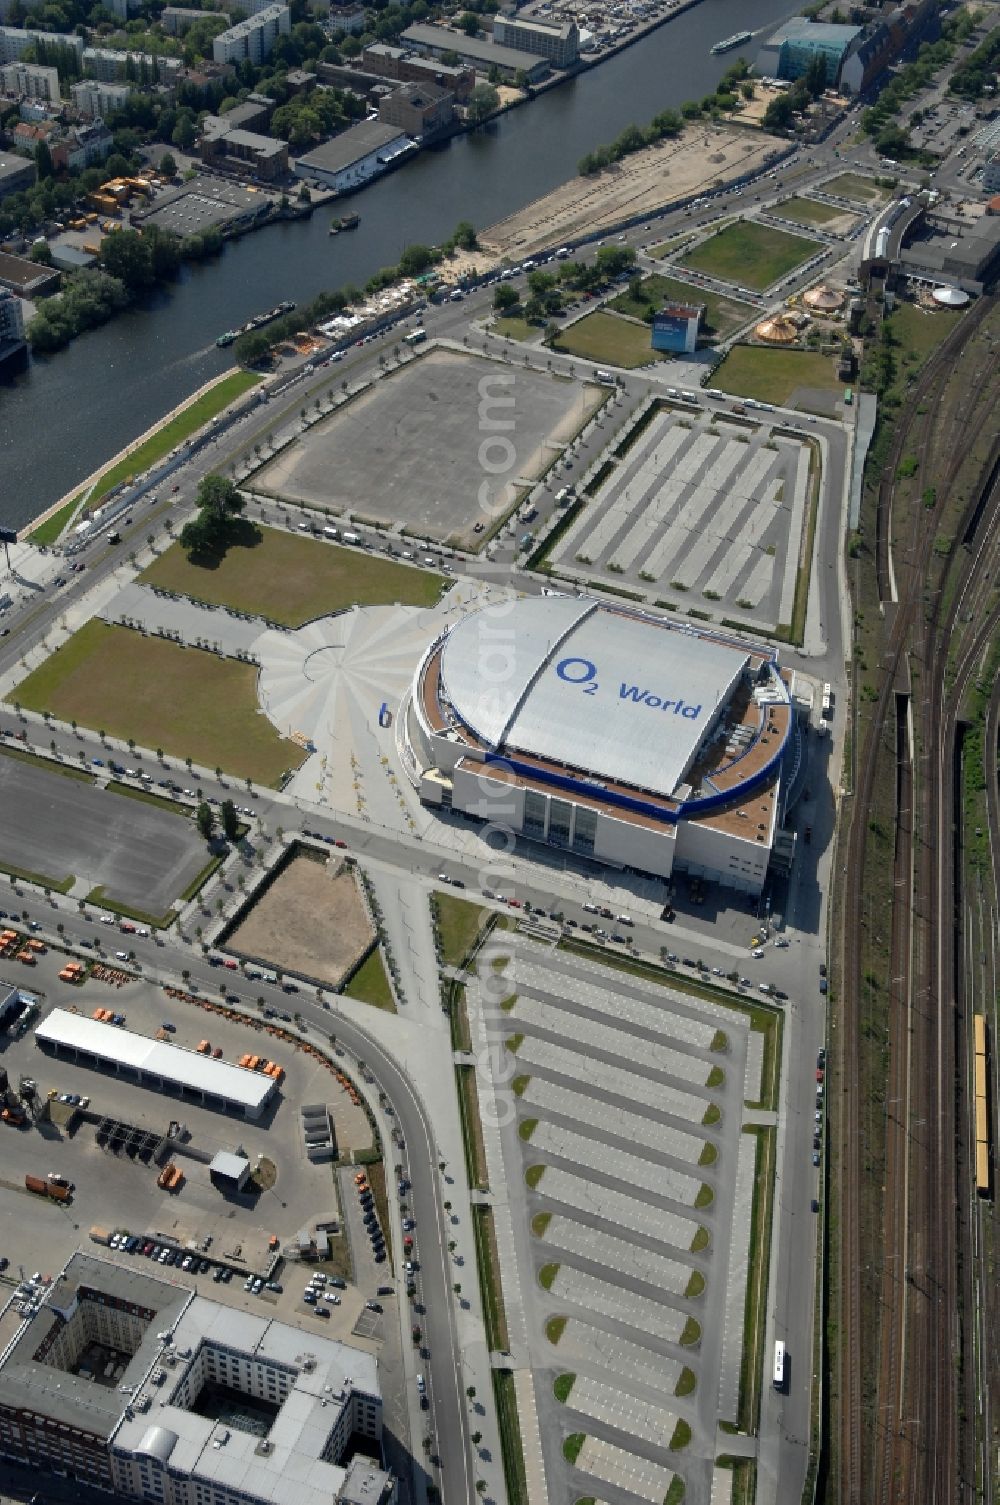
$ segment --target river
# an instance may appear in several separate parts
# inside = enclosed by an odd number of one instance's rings
[[[231,243],[216,261],[186,269],[180,280],[143,308],[133,310],[54,355],[33,360],[27,373],[0,391],[0,524],[20,528],[233,359],[214,345],[215,336],[286,297],[301,302],[349,282],[362,284],[378,267],[394,263],[409,242],[436,243],[465,218],[480,228],[494,222],[574,175],[579,157],[632,123],[645,123],[660,110],[709,93],[737,54],[710,56],[710,45],[737,30],[769,31],[790,12],[788,0],[705,0],[636,44],[486,127],[430,150],[353,197],[349,206],[362,214],[359,230],[333,238],[328,235],[329,212],[321,211],[308,220],[279,223]]]

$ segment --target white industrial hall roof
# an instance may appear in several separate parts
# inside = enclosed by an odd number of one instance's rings
[[[683,780],[720,705],[729,700],[751,656],[743,648],[585,598],[548,596],[522,599],[500,614],[487,609],[468,615],[453,628],[445,642],[441,662],[442,691],[461,720],[491,749],[526,754],[669,797]]]
[[[121,1028],[57,1008],[34,1030],[37,1043],[81,1050],[105,1061],[169,1081],[180,1087],[207,1094],[241,1107],[253,1117],[258,1116],[276,1087],[272,1078],[172,1044],[152,1040]]]

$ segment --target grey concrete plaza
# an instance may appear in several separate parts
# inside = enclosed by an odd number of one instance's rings
[[[678,605],[719,602],[727,615],[752,612],[755,621],[773,625],[790,620],[807,494],[809,450],[802,442],[773,433],[769,423],[722,417],[694,407],[656,404],[653,416],[552,552],[551,562],[579,579],[627,585],[654,600],[666,597]]]
[[[58,882],[75,876],[81,895],[102,884],[111,897],[156,914],[164,913],[209,859],[192,819],[118,793],[88,779],[81,779],[0,754],[0,793],[4,816],[0,829],[0,863],[43,875]]]
[[[606,395],[599,388],[443,348],[431,350],[380,380],[308,432],[256,476],[255,489],[286,499],[405,527],[422,536],[472,543],[476,522],[490,522],[516,495],[505,488],[535,479]]]
[[[717,1422],[737,1419],[754,1166],[754,1140],[743,1133],[745,1088],[759,1092],[760,1054],[748,1014],[619,972],[566,952],[541,950],[520,939],[503,976],[517,1000],[503,1018],[515,1076],[517,1121],[501,1135],[511,1184],[527,1184],[522,1228],[516,1234],[518,1267],[536,1278],[524,1295],[534,1333],[532,1364],[549,1377],[538,1381],[540,1428],[550,1499],[556,1505],[611,1488],[614,1502],[663,1498],[676,1471],[684,1477],[687,1501],[709,1505]],[[562,1455],[562,1439],[580,1431],[587,1436],[573,1467]],[[691,1442],[681,1454],[669,1448],[678,1419],[691,1426]],[[549,1386],[560,1372],[576,1375],[566,1400],[556,1401]]]

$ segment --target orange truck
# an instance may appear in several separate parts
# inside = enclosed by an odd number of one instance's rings
[[[37,963],[35,953],[28,949],[22,949],[16,953],[16,959],[26,965],[35,966]]]

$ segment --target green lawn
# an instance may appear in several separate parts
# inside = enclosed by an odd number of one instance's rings
[[[437,892],[435,896],[443,962],[447,966],[459,965],[463,961],[479,934],[488,912],[484,907],[451,894]]]
[[[823,191],[833,195],[842,197],[866,204],[887,200],[888,192],[872,179],[851,172],[847,172],[822,184]]]
[[[930,313],[911,303],[899,303],[889,317],[888,324],[895,343],[897,357],[905,366],[914,360],[920,366],[947,336],[955,324],[963,315],[966,310],[936,309]]]
[[[396,1014],[396,1008],[379,947],[375,946],[344,988],[344,995]]]
[[[79,497],[74,497],[28,534],[28,541],[37,546],[48,546],[55,542],[69,523],[76,511],[79,504]]]
[[[728,354],[712,376],[713,385],[725,392],[783,405],[798,387],[807,387],[838,390],[844,385],[837,379],[835,358],[810,351],[774,349],[753,346],[737,345]]]
[[[641,319],[651,302],[658,307],[671,302],[704,304],[706,309],[699,337],[708,342],[723,338],[747,322],[753,311],[749,304],[696,288],[682,281],[656,274],[642,280],[642,297],[636,301],[627,291],[612,300],[611,306],[617,311]]]
[[[499,336],[508,336],[519,341],[524,341],[539,337],[543,332],[543,328],[532,324],[522,318],[513,316],[495,318],[490,331]]]
[[[304,750],[283,739],[258,708],[255,667],[95,620],[86,624],[11,693],[10,701],[124,739],[133,738],[139,745],[212,768],[220,766],[233,775],[273,786],[287,768],[299,766],[305,756]]]
[[[94,505],[120,482],[145,471],[262,379],[259,374],[245,371],[234,371],[214,386],[211,390],[187,405],[144,443],[101,475],[90,496],[88,505]]]
[[[733,223],[683,256],[680,263],[706,274],[756,289],[766,288],[815,254],[818,248],[816,242],[754,221]]]
[[[846,211],[813,199],[796,197],[778,206],[776,212],[780,217],[799,222],[805,225],[825,225],[844,217]]]
[[[633,323],[603,310],[599,310],[587,315],[558,335],[553,342],[553,349],[598,362],[627,369],[633,369],[667,357],[651,348],[651,329],[646,325]]]
[[[289,627],[297,627],[318,616],[335,612],[353,604],[367,605],[397,602],[426,607],[438,601],[443,583],[443,576],[274,529],[262,528],[257,544],[232,546],[221,560],[208,565],[192,563],[178,543],[171,546],[139,577],[145,583],[218,604],[258,614]]]

